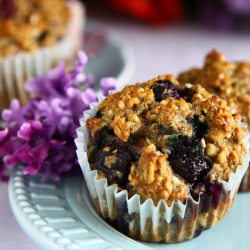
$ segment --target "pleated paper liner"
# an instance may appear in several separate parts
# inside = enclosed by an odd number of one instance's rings
[[[249,161],[249,166],[247,170],[246,171],[245,175],[244,175],[239,188],[239,192],[250,192],[250,163]],[[236,109],[234,108],[230,108],[230,109],[234,115],[236,113]],[[249,127],[248,125],[248,129],[250,129]]]
[[[250,192],[250,164],[249,162],[249,166],[242,180],[239,190],[239,192]]]

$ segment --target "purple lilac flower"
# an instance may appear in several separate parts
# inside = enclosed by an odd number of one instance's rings
[[[236,30],[245,30],[250,31],[249,25],[250,17],[250,0],[221,0],[217,1],[213,0],[205,0],[203,1],[197,2],[198,8],[197,10],[199,14],[198,14],[202,21],[207,25],[211,27],[221,31]]]
[[[80,172],[75,151],[76,150],[74,140],[76,136],[76,128],[79,127],[79,120],[83,115],[83,111],[89,108],[90,103],[97,100],[97,96],[95,92],[92,88],[93,84],[93,75],[85,75],[84,70],[88,59],[85,53],[81,51],[78,54],[78,60],[75,64],[75,69],[67,73],[62,62],[54,69],[48,72],[46,75],[33,78],[27,81],[26,88],[32,96],[25,106],[21,107],[19,101],[15,99],[11,102],[10,109],[2,111],[2,118],[6,124],[6,129],[0,128],[0,180],[6,180],[6,167],[12,168],[19,164],[23,164],[23,173],[27,174],[44,173],[43,181],[49,178],[56,180],[60,179],[60,174],[65,173],[70,174]],[[101,82],[101,88],[105,94],[115,86],[115,79],[111,78],[107,78]],[[78,88],[83,86],[85,91],[81,92]]]
[[[100,81],[100,85],[103,91],[104,95],[108,95],[109,90],[114,90],[116,86],[116,79],[112,77],[108,77],[106,78],[102,78]]]
[[[4,129],[0,128],[0,159],[3,159],[2,158],[6,151],[5,150],[5,146],[6,146],[5,144],[8,136],[8,132],[9,132],[7,128]],[[4,181],[8,179],[7,178],[5,171],[5,168],[2,160],[1,160],[0,161],[0,181]]]
[[[235,14],[244,15],[250,15],[250,1],[248,0],[221,0],[230,12]]]

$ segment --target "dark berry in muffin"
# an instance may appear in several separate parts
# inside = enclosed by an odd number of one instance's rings
[[[247,151],[244,140],[246,130],[238,126],[237,122],[224,102],[218,97],[209,93],[199,85],[188,84],[184,87],[180,87],[177,81],[170,75],[162,75],[147,82],[126,87],[121,91],[108,96],[99,106],[95,117],[87,120],[86,126],[91,130],[88,154],[92,169],[97,169],[100,177],[106,177],[110,185],[116,184],[122,189],[127,189],[130,197],[134,194],[139,194],[142,201],[150,197],[156,203],[162,198],[170,205],[174,199],[185,203],[187,197],[191,196],[198,201],[200,192],[208,196],[212,195],[216,206],[216,198],[222,191],[220,181],[228,181],[230,174],[235,172],[238,165],[242,164],[243,157]]]

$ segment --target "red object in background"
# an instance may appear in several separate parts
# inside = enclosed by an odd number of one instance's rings
[[[6,19],[9,18],[14,14],[15,10],[15,0],[0,0],[0,18]]]
[[[172,21],[176,21],[184,18],[184,8],[181,0],[124,0],[107,0],[108,4],[115,10],[120,12],[129,14],[141,20],[156,24],[160,24]]]

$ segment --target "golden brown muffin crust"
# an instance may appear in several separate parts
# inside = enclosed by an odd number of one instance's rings
[[[193,129],[189,122],[196,117],[201,122],[205,122],[208,126],[207,132],[202,139],[198,142],[204,153],[212,162],[211,168],[208,174],[209,181],[219,181],[223,180],[228,181],[230,174],[235,172],[238,166],[242,164],[242,160],[247,151],[245,144],[245,135],[246,129],[239,127],[237,122],[224,101],[218,97],[207,92],[204,88],[199,85],[186,85],[195,92],[190,103],[181,98],[177,99],[169,97],[159,102],[155,101],[154,93],[151,87],[159,80],[168,80],[178,85],[178,82],[174,79],[172,75],[163,75],[143,83],[125,87],[122,91],[109,96],[97,107],[104,112],[102,118],[94,118],[88,119],[86,125],[90,130],[93,137],[97,131],[105,127],[111,128],[118,137],[124,142],[128,142],[131,136],[138,134],[142,135],[140,142],[142,147],[141,155],[137,162],[132,162],[129,177],[128,176],[131,188],[131,194],[139,193],[143,199],[152,198],[154,202],[164,199],[169,204],[176,199],[184,202],[189,194],[189,188],[186,181],[179,175],[175,173],[168,159],[171,152],[167,147],[170,136],[166,133],[167,129],[171,129],[173,135],[190,138],[193,133]],[[93,140],[90,140],[89,148],[93,150]]]
[[[53,44],[63,37],[66,32],[68,23],[70,16],[70,9],[63,0],[52,0],[48,1],[40,0],[15,0],[15,11],[13,15],[7,19],[1,18],[0,21],[0,56],[6,56],[13,55],[21,51],[32,52],[42,46],[48,46]]]
[[[190,83],[195,84],[201,84],[208,91],[217,95],[223,99],[226,100],[229,107],[235,108],[236,112],[241,115],[242,121],[246,123],[250,126],[250,62],[246,61],[236,62],[228,62],[223,54],[214,50],[206,56],[204,64],[202,68],[193,68],[187,71],[180,74],[177,78],[180,84]]]

